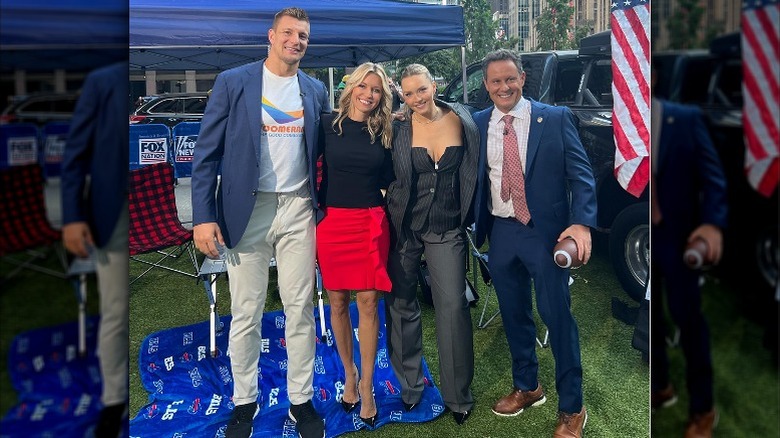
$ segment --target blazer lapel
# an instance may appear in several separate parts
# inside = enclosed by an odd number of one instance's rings
[[[313,142],[315,135],[314,128],[317,126],[316,121],[319,116],[315,111],[314,106],[314,97],[316,92],[309,81],[303,76],[304,73],[299,70],[298,73],[298,79],[299,87],[302,98],[304,113],[304,135],[308,156],[312,157],[316,146]],[[307,95],[312,97],[307,99]]]
[[[658,174],[660,174],[664,168],[664,164],[668,153],[671,137],[675,130],[675,122],[674,111],[671,111],[671,107],[664,102],[662,107],[660,137],[659,136],[657,159],[658,159],[657,170]]]
[[[531,101],[531,119],[529,122],[529,134],[527,148],[525,170],[526,179],[530,173],[536,156],[538,151],[542,133],[546,122],[545,110]]]
[[[259,121],[262,128],[262,112],[261,108],[262,102],[262,74],[264,66],[264,61],[259,61],[257,68],[253,68],[247,71],[247,75],[243,76],[244,98],[247,112],[249,116],[249,122]],[[251,129],[251,137],[255,150],[259,152],[260,144],[260,133],[261,129]],[[258,126],[253,124],[250,126]]]

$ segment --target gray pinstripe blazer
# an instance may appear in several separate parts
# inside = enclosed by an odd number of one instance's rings
[[[393,124],[393,145],[392,149],[393,165],[396,179],[388,188],[386,199],[388,210],[395,237],[400,237],[405,216],[410,209],[409,200],[415,181],[415,177],[411,159],[411,145],[412,132],[410,120],[401,121],[395,120]],[[464,155],[459,171],[461,218],[461,227],[464,228],[473,222],[473,203],[475,192],[477,169],[477,163],[480,140],[478,129],[466,107],[457,103],[450,104],[436,99],[436,106],[450,108],[460,118],[464,133],[463,137]]]

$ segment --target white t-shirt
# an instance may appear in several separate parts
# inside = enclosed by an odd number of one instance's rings
[[[260,156],[260,174],[258,188],[261,192],[288,192],[295,191],[306,183],[308,179],[306,149],[304,137],[304,114],[297,74],[291,77],[280,77],[263,68],[262,113]]]

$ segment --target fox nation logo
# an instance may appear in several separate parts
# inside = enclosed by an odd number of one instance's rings
[[[141,138],[139,141],[139,164],[144,165],[148,164],[163,163],[167,161],[168,143],[167,138]]]

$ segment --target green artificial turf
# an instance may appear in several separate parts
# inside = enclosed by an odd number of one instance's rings
[[[584,402],[590,414],[586,429],[591,437],[641,437],[649,434],[649,373],[647,364],[642,361],[640,352],[630,346],[634,329],[611,316],[611,304],[613,297],[630,302],[620,287],[606,258],[597,256],[586,266],[575,271],[575,283],[571,286],[573,311],[580,330],[584,379]],[[481,437],[550,436],[556,425],[558,396],[555,391],[553,357],[550,348],[537,348],[540,367],[539,379],[547,394],[547,403],[513,418],[496,417],[490,410],[493,403],[512,389],[510,357],[500,315],[484,329],[476,328],[484,302],[488,301],[487,315],[491,315],[497,308],[496,298],[478,278],[478,286],[481,298],[477,307],[472,310],[475,352],[475,376],[472,386],[476,402],[474,413],[463,426],[458,426],[448,413],[426,424],[389,424],[375,431],[355,432],[354,436],[391,437],[446,436]],[[130,404],[132,417],[147,401],[148,394],[141,388],[137,360],[139,346],[146,336],[161,329],[203,321],[208,318],[208,303],[203,287],[183,275],[156,270],[143,277],[131,286],[131,341]],[[424,355],[434,377],[438,384],[438,367],[433,308],[423,303],[423,337]],[[217,282],[219,314],[229,313],[229,293],[224,276]],[[267,310],[281,309],[272,270],[269,298],[266,305]],[[543,338],[545,329],[537,315],[539,337]],[[139,272],[140,266],[131,263],[131,274]],[[181,261],[179,266],[187,266],[187,261]]]
[[[631,306],[636,306],[620,289],[604,251],[596,247],[594,258],[588,265],[574,272],[576,280],[572,287],[572,307],[580,328],[584,381],[584,399],[589,415],[585,437],[647,437],[650,421],[648,382],[648,366],[642,361],[640,352],[631,347],[633,328],[611,316],[611,301],[615,299]],[[710,325],[715,373],[715,397],[720,416],[717,437],[780,437],[780,400],[777,361],[762,344],[763,331],[753,320],[746,317],[739,288],[710,277],[704,287],[704,311]],[[462,426],[457,426],[449,414],[425,424],[388,424],[372,432],[357,432],[350,435],[372,437],[417,437],[422,434],[433,437],[550,437],[556,422],[557,395],[554,390],[554,370],[550,348],[537,348],[540,365],[540,381],[547,391],[548,403],[512,418],[500,418],[490,412],[491,405],[511,388],[510,360],[500,316],[483,329],[476,328],[485,300],[489,301],[487,315],[496,309],[495,296],[489,294],[480,280],[478,286],[481,297],[478,307],[473,309],[475,357],[475,377],[472,387],[476,401],[474,415]],[[178,274],[155,270],[131,285],[130,309],[130,404],[133,417],[146,402],[148,395],[142,388],[138,374],[138,347],[146,335],[159,330],[208,320],[208,303],[203,287],[190,278]],[[23,331],[77,320],[76,296],[69,281],[30,271],[24,270],[0,285],[0,412],[6,413],[18,400],[8,378],[8,349],[13,338]],[[653,413],[652,437],[680,437],[687,418],[687,397],[684,381],[684,363],[679,348],[671,348],[672,379],[681,397],[676,405]],[[423,304],[424,353],[434,378],[439,379],[432,307]],[[229,313],[229,295],[226,280],[219,279],[219,315]],[[267,310],[281,309],[272,272]],[[91,280],[87,313],[97,314],[98,298]],[[44,263],[53,268],[59,267],[56,258],[52,252]],[[13,267],[0,262],[0,277],[4,277]],[[133,261],[130,273],[139,273],[143,268]],[[176,263],[187,269],[188,260],[181,260]],[[540,323],[538,330],[540,338],[544,335],[544,328]]]

